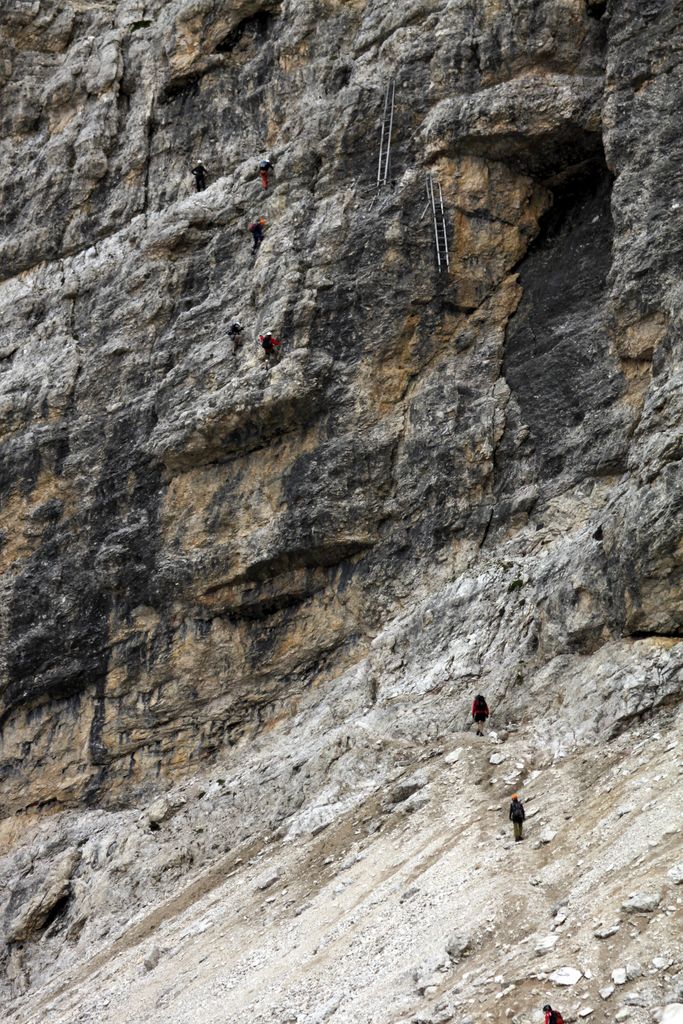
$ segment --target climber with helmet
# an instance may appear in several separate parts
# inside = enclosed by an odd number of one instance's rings
[[[550,1004],[545,1004],[543,1008],[545,1015],[545,1020],[544,1024],[564,1024],[563,1018],[560,1012],[556,1010],[553,1010]]]
[[[207,172],[202,160],[200,158],[191,172],[195,179],[196,192],[202,191],[206,188],[207,178]]]
[[[490,713],[487,703],[483,695],[479,694],[475,698],[472,705],[472,717],[477,727],[476,736],[483,736],[484,724]]]
[[[273,166],[270,160],[263,158],[259,164],[259,171],[261,182],[263,189],[268,189],[268,175]]]
[[[252,253],[255,255],[262,242],[264,235],[264,231],[266,224],[265,218],[261,218],[248,225],[248,231],[252,234],[253,244]]]
[[[525,819],[525,812],[524,807],[519,799],[517,793],[511,795],[511,802],[509,810],[509,818],[513,825],[515,843],[523,840],[523,823]]]
[[[241,344],[241,336],[243,328],[241,324],[238,320],[233,321],[228,330],[228,336],[233,340],[233,353],[235,353]]]
[[[267,331],[258,338],[264,352],[266,363],[271,366],[271,357],[274,363],[279,362],[279,349],[282,343],[281,341],[274,337],[271,331]]]

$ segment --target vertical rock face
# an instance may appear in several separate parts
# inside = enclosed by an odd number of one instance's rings
[[[2,14],[2,338],[0,351],[2,634],[0,773],[4,815],[60,805],[122,805],[290,715],[311,686],[323,690],[366,656],[372,641],[393,619],[404,621],[421,674],[443,659],[449,680],[481,678],[502,709],[524,706],[583,683],[581,663],[553,660],[598,655],[643,679],[656,661],[665,684],[614,713],[611,726],[679,694],[681,607],[681,222],[675,185],[683,157],[678,121],[680,20],[675,0],[626,0],[613,6],[572,0],[466,3],[215,0],[97,4],[17,2]],[[442,185],[451,253],[448,273],[436,271],[430,212],[424,214],[427,171]],[[389,186],[375,193],[378,141],[386,84],[397,81]],[[287,340],[280,364],[266,368],[255,339],[266,327]],[[253,260],[246,225],[258,215],[267,218],[266,240]],[[208,168],[209,188],[195,195],[188,170],[200,156]],[[261,190],[256,167],[265,154],[275,163],[268,191]],[[419,602],[431,603],[433,626],[410,624]],[[367,677],[368,700],[382,700],[382,670]],[[243,343],[234,348],[226,330],[235,316],[244,324]],[[528,688],[507,695],[522,661]]]
[[[681,17],[677,0],[122,0],[12,0],[0,14],[0,470],[0,994],[21,997],[113,942],[120,954],[211,889],[205,877],[188,895],[174,893],[187,874],[238,848],[233,904],[280,881],[280,864],[255,864],[259,844],[283,838],[284,878],[300,873],[301,943],[319,952],[305,904],[313,869],[306,837],[332,834],[335,820],[357,812],[372,835],[387,820],[415,841],[416,873],[405,871],[406,914],[427,860],[415,821],[438,805],[460,831],[466,868],[488,854],[476,838],[490,806],[472,794],[479,780],[504,789],[542,777],[554,814],[543,821],[564,886],[577,852],[557,828],[567,805],[557,779],[577,801],[589,786],[592,829],[608,836],[590,868],[593,893],[611,887],[612,860],[651,856],[638,842],[669,817],[657,807],[648,826],[622,844],[624,826],[604,808],[626,757],[637,774],[644,741],[631,752],[623,730],[679,704],[683,680],[681,271]],[[417,763],[464,724],[472,691],[484,691],[515,752],[489,758],[466,746],[452,762],[477,813],[476,827],[447,801],[451,786]],[[420,998],[434,997],[462,954],[422,931],[433,912],[423,906],[396,947],[412,934]],[[579,781],[543,759],[587,745],[612,738],[609,786],[596,763]],[[381,988],[397,956],[366,928],[359,978]],[[442,189],[450,262],[438,270],[426,175]],[[388,84],[396,92],[386,184],[377,187],[379,141]],[[264,1019],[299,1020],[300,1002],[289,992],[263,1004]],[[266,328],[285,341],[282,360],[267,367],[256,339]],[[482,918],[467,933],[467,959],[479,957],[490,927]],[[307,1021],[332,1016],[341,1004],[334,981]],[[668,748],[642,753],[657,780],[666,779]],[[396,853],[387,851],[366,869],[381,889]],[[267,220],[263,244],[253,257],[247,227],[258,216]],[[120,934],[135,913],[163,899],[159,915]],[[199,158],[208,168],[208,188],[195,193],[190,171]],[[145,960],[148,972],[165,972],[163,943]],[[671,908],[665,900],[652,916],[663,937]],[[274,164],[266,191],[257,174],[263,156]],[[237,344],[227,334],[235,317],[245,328]],[[545,885],[540,853],[529,881]],[[437,885],[430,908],[449,903]],[[131,995],[129,1020],[145,1016]],[[498,875],[497,853],[481,875]],[[191,1019],[180,1002],[170,1020]],[[200,778],[218,761],[219,779]]]

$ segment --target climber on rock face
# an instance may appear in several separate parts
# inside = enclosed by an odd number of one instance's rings
[[[564,1024],[562,1016],[560,1012],[556,1010],[553,1010],[549,1003],[542,1008],[545,1014],[545,1024]]]
[[[233,341],[233,351],[236,352],[241,342],[241,334],[243,329],[241,324],[238,320],[234,320],[228,330],[228,335]]]
[[[201,159],[199,159],[196,165],[191,172],[195,179],[196,192],[203,191],[206,187],[206,182],[207,174],[206,169]]]
[[[474,699],[472,707],[472,717],[477,726],[476,735],[483,736],[484,724],[490,713],[485,699],[483,695],[479,694]]]
[[[271,331],[267,331],[258,338],[264,352],[267,364],[271,366],[271,361],[276,364],[279,360],[279,349],[281,345],[281,341],[274,337]]]
[[[266,190],[268,187],[268,176],[273,164],[267,159],[262,159],[259,164],[259,171],[262,187]]]
[[[265,218],[261,218],[248,225],[248,231],[252,234],[253,242],[252,254],[253,252],[255,254],[260,246],[264,236],[264,230],[266,223]]]
[[[519,799],[517,794],[512,794],[509,812],[509,818],[513,823],[514,837],[516,842],[523,840],[523,823],[525,819],[525,811],[523,805]]]

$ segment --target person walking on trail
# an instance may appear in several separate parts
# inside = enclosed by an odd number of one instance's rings
[[[236,352],[241,344],[241,336],[243,329],[241,323],[237,320],[233,321],[228,330],[228,336],[233,340],[233,352]]]
[[[199,192],[205,190],[207,182],[207,171],[201,159],[199,159],[196,165],[191,172],[195,179],[196,192]]]
[[[267,159],[262,159],[259,164],[259,171],[261,182],[263,189],[268,189],[269,172],[272,168],[272,163]]]
[[[472,717],[477,727],[476,731],[476,735],[480,736],[484,736],[484,724],[490,713],[487,703],[483,695],[479,694],[474,699],[472,707]]]
[[[545,1004],[543,1008],[545,1015],[545,1020],[544,1024],[564,1024],[563,1018],[560,1012],[552,1008],[550,1004]]]
[[[513,825],[515,842],[523,841],[523,823],[525,819],[525,812],[524,807],[519,799],[517,794],[512,794],[509,812],[509,818]]]
[[[263,240],[266,223],[265,218],[261,218],[248,225],[248,231],[252,234],[253,244],[252,253],[255,255]]]
[[[274,337],[271,331],[267,331],[258,338],[264,352],[266,363],[270,365],[279,361],[280,354],[279,350],[281,346],[282,342],[278,339]]]

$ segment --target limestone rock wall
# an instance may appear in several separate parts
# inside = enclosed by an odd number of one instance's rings
[[[302,843],[353,813],[372,824],[397,780],[465,726],[472,690],[486,692],[499,725],[519,736],[524,760],[555,779],[554,759],[612,737],[616,770],[634,724],[669,716],[682,692],[681,255],[681,17],[677,0],[409,0],[127,0],[123,2],[17,0],[0,12],[1,166],[0,312],[0,913],[3,998],[28,996],[86,960],[146,935],[140,914],[169,915],[177,888],[232,850],[251,858],[269,842]],[[450,246],[450,272],[438,273],[425,191],[427,172],[442,185]],[[389,185],[376,191],[378,144],[386,86],[397,83]],[[260,358],[256,335],[267,327],[286,340],[282,361],[269,370]],[[246,227],[258,215],[267,219],[266,240],[253,260]],[[196,194],[188,170],[199,156],[209,169],[209,188]],[[258,184],[257,163],[266,154],[275,162],[269,190]],[[238,348],[226,336],[234,316],[246,327]]]
[[[680,11],[676,0],[524,0],[415,0],[400,4],[366,0],[127,0],[123,4],[26,0],[2,11],[0,54],[2,93],[0,421],[2,425],[0,760],[4,843],[11,844],[33,813],[86,805],[120,808],[219,758],[232,757],[355,674],[351,714],[376,705],[385,729],[401,731],[395,701],[409,702],[415,736],[441,715],[425,697],[433,683],[451,707],[464,707],[474,685],[492,695],[502,714],[523,719],[533,708],[558,721],[558,736],[592,738],[681,698],[681,262]],[[424,191],[429,171],[443,186],[451,252],[450,271],[438,273]],[[379,129],[387,83],[394,78],[397,94],[390,186],[375,190]],[[286,339],[283,360],[270,370],[261,362],[256,337],[266,327]],[[268,220],[265,242],[252,261],[246,225],[258,215]],[[210,173],[208,190],[195,195],[188,168],[201,155]],[[260,189],[256,163],[267,154],[275,164],[268,192]],[[271,821],[282,821],[298,798],[292,783]],[[393,634],[405,653],[371,660]],[[236,315],[246,328],[235,350],[226,329]]]

